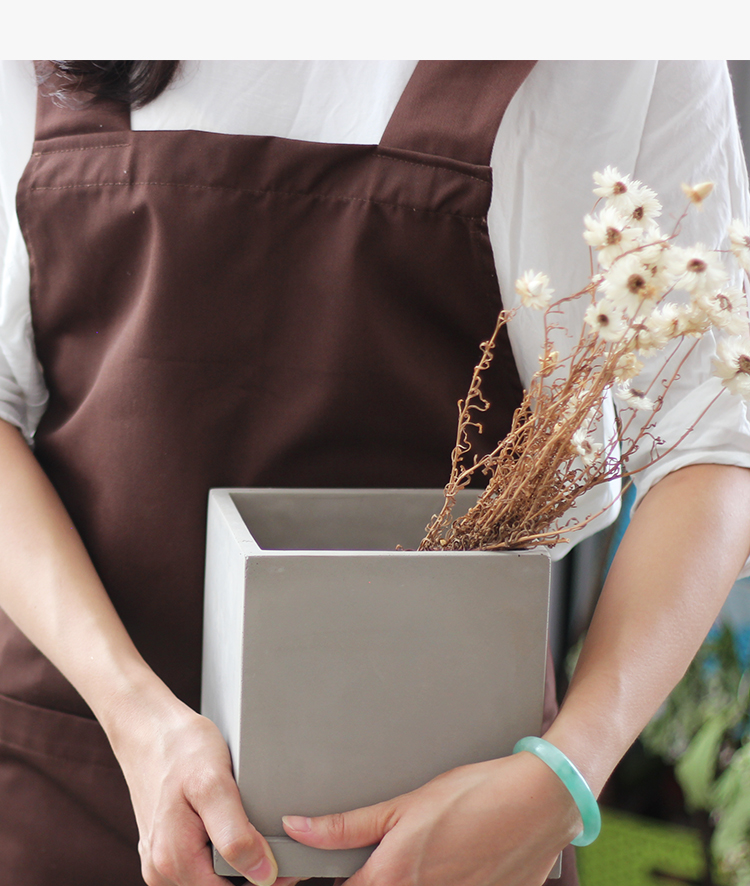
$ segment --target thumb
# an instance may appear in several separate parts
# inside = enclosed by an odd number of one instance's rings
[[[364,847],[378,843],[393,826],[396,813],[394,802],[390,801],[346,812],[315,817],[285,816],[281,820],[288,836],[301,843],[312,847],[327,849],[340,849]]]

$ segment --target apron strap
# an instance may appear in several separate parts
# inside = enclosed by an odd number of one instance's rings
[[[382,147],[402,149],[449,158],[477,165],[489,166],[496,135],[504,114],[514,95],[537,62],[527,60],[502,60],[498,61],[419,61],[397,105],[380,142]]]
[[[63,106],[58,95],[61,89],[68,84],[64,76],[54,67],[47,62],[39,61],[35,63],[38,80],[35,141],[40,141],[62,136],[78,135],[107,132],[130,131],[130,107],[128,103],[111,100],[99,99],[89,102],[89,95],[82,93],[73,96],[70,106]]]

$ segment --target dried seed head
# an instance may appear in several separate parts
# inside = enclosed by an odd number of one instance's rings
[[[622,239],[622,232],[616,228],[612,227],[608,227],[606,230],[606,245],[611,246],[616,245],[620,243]]]
[[[700,209],[704,200],[710,195],[714,188],[714,182],[707,181],[692,186],[685,184],[681,186],[683,191],[690,201]]]
[[[640,295],[647,288],[648,284],[645,278],[641,274],[633,273],[628,278],[626,285],[627,289],[634,295]]]

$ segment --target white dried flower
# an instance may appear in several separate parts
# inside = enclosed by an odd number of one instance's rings
[[[658,228],[654,228],[649,235],[649,241],[644,243],[638,250],[638,255],[641,262],[651,273],[654,285],[664,290],[671,288],[675,282],[669,268],[669,255],[672,248],[668,240],[664,239]]]
[[[650,275],[650,282],[653,288],[662,296],[669,294],[675,285],[675,278],[671,269],[670,255],[673,248],[669,241],[663,239],[659,229],[654,229],[655,238],[638,249],[637,255],[643,267]]]
[[[635,377],[640,374],[644,367],[644,363],[632,352],[626,352],[619,357],[613,369],[613,374],[616,380],[620,382],[625,382]]]
[[[720,378],[727,389],[732,393],[740,396],[747,400],[750,399],[750,337],[744,336],[735,336],[720,341],[717,347],[717,357],[714,361],[714,374]]]
[[[746,271],[750,272],[750,232],[740,219],[734,219],[729,227],[730,248],[741,268]]]
[[[538,310],[544,310],[549,306],[554,289],[549,288],[549,279],[546,274],[527,271],[516,282],[515,287],[523,305]]]
[[[715,371],[726,387],[750,400],[750,326],[741,292],[729,288],[729,279],[716,254],[700,246],[685,250],[673,246],[690,203],[664,236],[656,223],[663,211],[654,192],[610,166],[594,176],[599,201],[594,212],[585,218],[584,239],[600,258],[585,286],[552,303],[548,277],[529,271],[516,282],[518,303],[543,310],[544,352],[528,387],[513,432],[489,456],[467,459],[474,410],[487,407],[478,385],[484,361],[477,367],[461,414],[444,509],[432,520],[422,550],[550,545],[566,539],[562,534],[571,524],[557,518],[593,486],[623,473],[622,457],[601,425],[611,402],[602,398],[611,391],[619,414],[618,431],[627,454],[646,444],[645,461],[655,463],[669,452],[654,421],[667,396],[679,398],[686,383],[683,369],[692,350],[697,360],[705,351],[683,337],[700,335],[713,324],[732,335],[742,327],[745,334],[721,342],[715,355]],[[466,524],[451,517],[452,498],[464,470],[487,475],[487,486]],[[573,301],[585,320],[562,357],[552,348],[560,333],[572,332],[555,314],[563,305]],[[732,250],[745,267],[750,266],[750,231],[737,220],[728,229]],[[684,188],[691,201],[700,207],[714,187],[710,182]],[[552,443],[564,445],[561,457],[552,464],[547,456]],[[495,339],[513,311],[500,314],[491,342]],[[540,460],[546,472],[540,483],[535,482]],[[658,350],[662,352],[650,367],[645,358]]]
[[[572,441],[573,447],[583,462],[585,466],[590,467],[597,463],[601,459],[604,448],[602,444],[594,443],[589,435],[582,427],[573,434]]]
[[[557,367],[559,360],[559,353],[556,349],[543,352],[540,356],[539,361],[540,366],[539,370],[539,374],[543,377],[549,376]]]
[[[640,252],[635,252],[621,257],[615,261],[605,275],[602,283],[602,287],[611,301],[626,312],[631,318],[639,312],[649,313],[662,293],[656,276],[650,267],[642,263]]]
[[[662,206],[654,191],[638,182],[634,182],[629,191],[634,206],[627,217],[629,222],[645,230],[651,230],[655,225],[655,221],[661,214]]]
[[[606,206],[597,216],[586,215],[584,219],[586,230],[583,235],[586,242],[598,251],[599,264],[604,268],[608,268],[615,259],[623,253],[635,248],[639,243],[642,233],[640,229],[629,226],[627,219],[612,206]]]
[[[654,334],[645,321],[645,317],[637,320],[632,320],[629,324],[623,339],[626,345],[627,350],[631,352],[636,352],[642,356],[649,356],[659,349],[663,345],[654,339]]]
[[[620,210],[624,215],[628,216],[634,207],[632,191],[640,183],[632,183],[629,175],[623,175],[615,167],[607,166],[603,172],[597,172],[593,174],[594,181],[598,186],[592,191],[596,196],[606,199],[608,206]]]
[[[711,321],[706,311],[700,301],[696,300],[687,305],[681,305],[678,309],[680,313],[680,327],[682,335],[687,337],[700,338],[711,328]]]
[[[684,249],[674,246],[669,252],[669,267],[676,280],[676,285],[685,289],[696,297],[714,292],[726,286],[728,279],[726,272],[715,253],[711,252],[698,243],[696,246]]]
[[[584,320],[596,333],[599,337],[606,341],[613,342],[621,340],[625,333],[627,328],[621,311],[607,298],[603,298],[597,303],[592,303],[587,309],[584,316]]]
[[[651,348],[661,349],[670,341],[683,335],[683,311],[681,307],[671,302],[666,302],[655,309],[645,322],[650,338]]]
[[[710,181],[706,181],[692,186],[683,183],[681,186],[683,191],[690,201],[698,207],[698,209],[702,209],[702,202],[710,195],[714,188],[714,183]]]
[[[747,303],[743,294],[739,289],[732,287],[727,287],[718,292],[700,296],[696,303],[705,314],[710,323],[731,335],[740,335],[748,333],[748,326]]]
[[[634,388],[629,381],[614,389],[615,396],[632,408],[637,409],[653,411],[656,405],[654,401],[648,398],[645,392]]]

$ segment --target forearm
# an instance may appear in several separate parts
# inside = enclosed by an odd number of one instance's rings
[[[17,430],[0,420],[0,605],[16,624],[77,688],[105,729],[128,782],[138,825],[144,878],[147,882],[216,883],[207,846],[211,840],[229,862],[255,882],[268,886],[276,880],[276,864],[268,846],[247,821],[232,773],[228,749],[216,727],[179,701],[141,658],[112,604],[61,501]]]
[[[650,491],[634,515],[608,575],[569,690],[558,717],[546,736],[576,763],[595,792],[599,792],[619,760],[683,674],[716,617],[750,550],[750,470],[716,465],[695,465],[669,475]]]
[[[146,687],[157,696],[163,688],[136,650],[108,597],[86,551],[57,494],[18,431],[6,422],[0,421],[0,563],[0,606],[25,634],[75,686],[107,729],[113,728],[114,712],[125,707],[137,688],[141,693]]]

